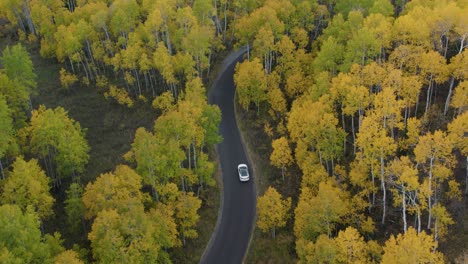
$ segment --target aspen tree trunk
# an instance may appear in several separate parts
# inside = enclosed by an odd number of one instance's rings
[[[402,189],[402,214],[403,214],[402,216],[404,224],[404,233],[408,232],[407,231],[407,227],[406,210],[406,195],[405,186],[403,186]]]
[[[409,107],[408,104],[405,108],[404,121],[404,127],[406,130],[407,125],[407,121],[409,114]]]
[[[3,179],[4,181],[5,177],[3,166],[1,159],[0,160],[0,169],[2,177],[2,181]]]
[[[466,170],[465,185],[465,193],[468,193],[468,156],[466,156]]]
[[[341,115],[343,127],[343,130],[346,131],[345,122],[345,117],[343,111],[343,105],[341,108]],[[346,151],[346,135],[343,140],[343,155],[345,155]]]
[[[225,41],[227,26],[227,8],[229,1],[225,1],[227,2],[224,5],[224,23],[223,27],[224,25],[223,36],[223,41]]]
[[[414,117],[417,117],[418,108],[419,104],[419,100],[420,92],[418,92],[416,98],[416,103],[415,108]]]
[[[432,81],[433,77],[432,74],[431,74],[429,82],[429,86],[428,87],[426,99],[425,114],[426,115],[430,105],[430,101],[432,92]]]
[[[430,229],[431,224],[432,212],[431,213],[432,205],[431,193],[432,189],[432,179],[433,175],[432,174],[433,162],[434,158],[432,157],[431,156],[430,164],[429,177],[428,188],[429,192],[428,201],[428,210],[429,214],[428,219],[427,229]]]
[[[418,227],[417,230],[418,228],[418,234],[421,233],[421,213],[419,209],[417,211]]]
[[[193,141],[192,145],[193,157],[193,161],[195,170],[197,170],[198,167],[197,162],[197,153],[195,145],[195,141]]]
[[[382,224],[386,223],[385,222],[386,210],[386,190],[384,172],[384,160],[383,156],[380,157],[381,165],[381,169],[380,167],[381,175],[381,185],[383,193],[383,207],[382,220]]]
[[[30,30],[33,35],[37,35],[36,32],[33,21],[32,22],[31,13],[29,7],[26,5],[28,5],[25,1],[25,4],[23,6],[23,12],[25,15],[26,21]]]
[[[188,146],[187,150],[188,154],[187,152],[188,160],[189,165],[188,163],[188,169],[191,169],[192,168],[191,163],[191,153],[190,146]]]
[[[335,159],[331,158],[331,175],[334,175],[334,160]]]
[[[375,183],[375,177],[374,173],[373,164],[371,164],[371,171],[372,187],[373,187],[372,194],[372,207],[376,206],[375,205],[375,189],[374,191]]]
[[[352,115],[351,118],[352,131],[353,139],[353,154],[355,157],[356,153],[356,147],[357,149],[356,142],[356,135],[354,121],[354,115]]]
[[[141,87],[139,74],[137,70],[135,68],[134,70],[134,74],[135,72],[136,80],[138,89],[139,97],[141,94]]]
[[[19,22],[19,24],[22,30],[26,33],[27,31],[25,25],[21,16],[17,11],[16,8],[13,8],[13,12],[14,12]]]
[[[453,75],[451,78],[449,90],[445,104],[444,111],[444,115],[446,115],[448,111],[450,103],[450,101],[453,89],[454,83],[454,81],[455,79]]]

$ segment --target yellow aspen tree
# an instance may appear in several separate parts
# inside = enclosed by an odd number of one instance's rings
[[[420,74],[428,85],[426,97],[425,115],[426,115],[431,104],[435,99],[433,101],[432,96],[434,87],[434,83],[441,84],[445,82],[448,78],[448,68],[446,63],[446,59],[436,51],[432,50],[422,54],[420,64],[421,73]]]
[[[301,182],[301,186],[302,188],[306,188],[306,187],[310,189],[314,195],[318,193],[319,188],[319,184],[327,180],[329,176],[327,172],[324,167],[317,162],[313,162],[310,158],[309,162],[305,162],[301,167],[303,174]]]
[[[316,238],[321,234],[327,234],[330,238],[332,233],[335,229],[336,225],[343,222],[343,217],[349,213],[351,204],[348,201],[347,193],[345,192],[330,180],[319,183],[319,189],[317,195],[313,195],[310,189],[306,188],[302,188],[298,204],[295,210],[295,215],[294,232],[297,238],[301,238],[313,241]]]
[[[235,70],[234,81],[236,85],[236,90],[237,98],[241,106],[246,110],[248,110],[249,106],[252,102],[256,105],[258,114],[260,110],[260,104],[268,98],[266,92],[267,88],[266,77],[263,67],[258,58],[255,58],[251,61],[245,61],[241,64],[237,64]]]
[[[140,175],[139,175],[129,167],[125,165],[118,165],[114,173],[105,173],[100,175],[94,182],[88,183],[83,194],[82,200],[87,210],[85,217],[88,219],[95,217],[99,212],[105,209],[114,210],[119,213],[128,211],[130,208],[143,207],[143,203],[147,198],[141,191],[142,186],[141,182],[142,180]]]
[[[432,228],[432,207],[438,203],[438,197],[436,194],[437,190],[441,188],[443,183],[449,181],[453,174],[454,158],[452,154],[453,144],[444,131],[437,130],[433,133],[429,133],[420,137],[418,143],[414,149],[415,159],[421,167],[426,176],[424,180],[426,184],[427,192],[427,199],[428,211],[429,213],[427,227],[428,229]]]
[[[258,213],[257,226],[264,232],[270,232],[274,240],[276,233],[276,229],[286,226],[286,221],[289,216],[288,213],[291,206],[291,198],[283,199],[274,187],[269,187],[266,191],[264,195],[258,198],[257,205],[257,215]]]
[[[460,82],[456,89],[452,98],[451,105],[453,107],[457,109],[458,109],[458,114],[459,114],[468,107],[468,81],[464,81]]]
[[[311,241],[300,239],[296,242],[296,251],[298,255],[299,259],[298,263],[303,264],[307,264],[314,263],[312,264],[327,263],[337,263],[338,249],[335,240],[331,238],[324,234],[322,234],[316,239],[315,243]]]
[[[468,112],[464,112],[463,114],[457,116],[452,122],[448,124],[448,130],[449,136],[452,142],[454,142],[454,146],[459,149],[461,153],[466,159],[466,165],[468,165],[468,139],[466,136],[468,124]],[[465,193],[468,193],[468,167],[466,167],[465,186]]]
[[[337,250],[338,251],[337,258],[338,263],[358,263],[365,264],[370,262],[368,256],[367,245],[363,238],[356,229],[352,227],[349,227],[345,230],[339,232],[337,237],[334,239],[336,244]]]
[[[291,149],[290,149],[288,141],[286,137],[282,137],[272,141],[272,146],[273,150],[270,157],[271,164],[276,167],[280,167],[281,168],[283,181],[284,181],[284,174],[285,168],[293,163],[293,158],[291,154]]]
[[[83,264],[85,263],[81,260],[80,260],[78,255],[75,251],[71,250],[67,250],[54,257],[54,264]]]
[[[465,66],[468,64],[468,50],[460,50],[459,54],[458,54],[451,58],[450,63],[448,66],[450,75],[451,76],[450,81],[449,91],[447,95],[447,98],[445,103],[444,114],[447,114],[448,109],[451,102],[451,98],[455,82],[455,79],[462,81],[468,79],[468,71]],[[467,100],[465,95],[465,105]],[[466,85],[465,87],[465,93],[466,95]],[[467,32],[468,32],[468,27],[466,28]]]
[[[187,239],[199,237],[195,227],[200,217],[198,213],[199,208],[201,207],[202,201],[191,192],[186,193],[182,192],[175,203],[175,220],[178,228],[178,232],[182,239],[183,245],[185,245]]]
[[[25,212],[30,206],[42,221],[53,215],[52,207],[55,200],[50,193],[49,179],[39,165],[36,159],[32,159],[29,161],[25,161],[22,157],[18,157],[12,165],[13,169],[3,184],[1,196],[2,204],[16,204]]]
[[[440,264],[444,263],[443,254],[437,251],[437,242],[433,240],[431,236],[427,235],[424,231],[418,234],[411,226],[405,234],[398,234],[396,237],[392,235],[385,243],[384,248],[383,246],[384,253],[382,257],[382,264],[398,264],[415,263],[417,264],[430,263]]]
[[[270,26],[264,25],[258,31],[253,42],[253,50],[255,55],[257,54],[263,61],[263,65],[265,70],[267,74],[271,73],[273,65],[273,60],[275,49],[275,38],[272,30]]]
[[[409,207],[412,207],[412,211],[416,211],[418,222],[418,233],[421,229],[421,206],[417,202],[418,191],[421,187],[418,178],[418,172],[415,166],[409,158],[405,156],[401,156],[400,158],[396,158],[388,165],[388,169],[390,189],[393,194],[394,199],[393,200],[395,206],[401,205],[403,224],[403,232],[406,233],[408,225],[406,215]]]
[[[155,223],[159,223],[160,219],[152,218],[144,212],[142,207],[134,207],[125,212],[118,213],[115,209],[106,209],[98,213],[94,221],[88,237],[91,243],[92,253],[95,260],[100,263],[167,263],[168,258],[167,254],[164,250],[162,241],[158,237],[160,230],[156,229]]]
[[[381,188],[383,193],[382,206],[382,224],[385,220],[386,210],[386,190],[387,192],[385,181],[385,163],[388,157],[394,155],[396,148],[396,144],[393,138],[388,136],[380,117],[376,113],[371,113],[364,118],[360,131],[357,136],[356,143],[361,150],[365,161],[370,167],[370,171],[372,178],[372,185],[375,186],[375,173],[379,172],[380,176]],[[373,206],[375,202],[375,193],[373,193],[372,204]]]

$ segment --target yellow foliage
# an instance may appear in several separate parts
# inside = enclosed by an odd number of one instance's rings
[[[266,191],[264,195],[258,198],[257,207],[257,212],[258,216],[257,221],[257,226],[264,232],[271,231],[274,239],[275,233],[276,228],[283,227],[286,225],[286,221],[288,217],[288,212],[291,206],[291,198],[282,199],[281,195],[277,192],[275,188],[269,187]]]
[[[108,83],[108,79],[104,76],[103,75],[100,75],[96,76],[96,86],[99,88],[103,88],[107,87]]]
[[[431,236],[427,235],[424,231],[418,234],[414,228],[410,227],[405,234],[399,234],[396,236],[391,236],[389,240],[386,241],[384,248],[384,253],[381,264],[404,264],[411,263],[415,264],[424,263],[444,263],[442,253],[436,251],[437,247],[437,242],[434,241]]]
[[[132,107],[134,104],[134,102],[130,97],[127,91],[121,88],[111,85],[109,88],[109,91],[104,94],[104,95],[107,100],[109,97],[114,98],[117,102],[118,104],[127,106],[128,107]]]
[[[71,85],[75,84],[78,80],[78,79],[76,75],[68,72],[63,68],[61,68],[60,73],[60,82],[61,84],[64,89],[68,89]]]

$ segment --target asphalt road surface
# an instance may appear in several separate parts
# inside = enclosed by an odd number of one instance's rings
[[[223,68],[212,88],[209,95],[209,103],[218,105],[222,113],[222,119],[220,125],[220,133],[224,140],[217,146],[217,150],[222,169],[223,187],[221,207],[221,215],[218,215],[218,219],[216,227],[200,263],[207,264],[219,264],[242,263],[250,240],[254,224],[256,202],[255,187],[253,177],[253,173],[244,150],[234,114],[234,97],[235,91],[233,79],[234,70],[236,63],[242,59],[245,49],[232,54],[226,58]],[[246,182],[240,182],[237,170],[237,165],[241,163],[249,164],[250,181]]]

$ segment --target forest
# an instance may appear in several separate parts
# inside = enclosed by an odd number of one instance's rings
[[[240,47],[248,47],[244,61],[236,66],[235,75],[237,113],[246,117],[247,128],[243,133],[261,133],[261,151],[258,156],[269,175],[258,175],[266,185],[258,189],[256,229],[248,258],[248,263],[462,263],[468,255],[465,230],[468,183],[468,2],[464,0],[317,0],[0,0],[0,204],[0,259],[8,263],[177,263],[190,242],[200,235],[199,224],[206,220],[200,215],[211,201],[203,194],[217,189],[215,145],[223,141],[217,130],[222,115],[218,107],[208,104],[206,93],[224,56]],[[64,98],[90,89],[109,104],[130,114],[147,105],[153,123],[133,129],[121,158],[112,162],[112,169],[91,167],[96,149],[91,143],[96,136],[70,115],[72,107],[47,107],[41,100],[45,90],[38,84],[41,77],[33,62],[37,56],[57,66],[58,85],[54,89]],[[283,247],[281,257],[273,248]]]

